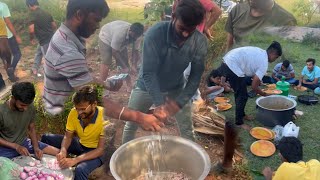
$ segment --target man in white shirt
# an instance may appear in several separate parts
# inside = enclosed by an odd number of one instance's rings
[[[138,60],[134,58],[139,58],[139,49],[141,41],[137,39],[143,34],[144,30],[144,26],[140,23],[135,23],[131,24],[127,22],[118,20],[105,24],[101,29],[99,35],[99,49],[102,61],[100,68],[100,77],[101,81],[105,81],[109,73],[109,69],[112,64],[112,57],[114,57],[116,61],[116,65],[121,67],[121,73],[129,73],[129,69],[128,54],[127,47],[132,43],[132,63]],[[127,90],[131,92],[131,82],[129,78],[126,79],[127,86]],[[132,71],[136,71],[136,67],[132,67]]]
[[[252,88],[256,93],[266,97],[267,94],[260,89],[259,85],[268,68],[268,62],[274,62],[278,57],[282,55],[282,50],[281,46],[278,42],[274,41],[266,50],[256,47],[252,47],[250,46],[237,48],[230,51],[223,57],[223,63],[218,69],[222,74],[225,78],[229,80],[230,84],[234,91],[234,95],[236,104],[236,125],[237,125],[244,129],[250,129],[250,127],[244,124],[243,119],[248,120],[253,119],[245,114],[244,110],[248,97],[246,82],[245,77],[253,77]]]

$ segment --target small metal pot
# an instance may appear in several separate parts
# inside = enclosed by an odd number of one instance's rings
[[[183,173],[193,179],[202,180],[208,175],[211,165],[209,156],[203,148],[197,144],[181,137],[173,136],[162,136],[161,144],[161,153],[157,153],[157,146],[161,136],[157,135],[147,136],[136,139],[124,144],[119,148],[116,151],[113,155],[110,162],[110,170],[113,176],[117,180],[132,180],[149,171],[156,172],[172,172]],[[163,162],[159,164],[160,166],[152,160],[156,160]]]
[[[261,97],[256,100],[257,109],[258,111],[256,116],[257,120],[263,124],[264,125],[269,127],[273,127],[277,125],[285,126],[288,122],[292,121],[295,110],[296,105],[297,105],[296,101],[291,98],[285,97],[286,96],[275,95],[271,95],[273,96]]]

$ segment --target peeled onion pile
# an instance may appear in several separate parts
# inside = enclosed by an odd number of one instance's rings
[[[36,167],[32,167],[26,166],[22,168],[24,169],[23,170],[20,174],[20,179],[25,180],[63,180],[64,178],[64,176],[62,174],[53,172],[52,173],[48,173],[42,170],[38,170]],[[37,166],[37,162],[33,163],[29,163],[29,165]],[[40,161],[39,163],[41,164]]]

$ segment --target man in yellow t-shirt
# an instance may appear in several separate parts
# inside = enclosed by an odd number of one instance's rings
[[[1,15],[2,15],[2,12],[0,10],[0,58],[2,59],[6,72],[11,63],[11,53],[7,37],[7,31],[5,22]],[[3,79],[1,73],[0,76],[0,90],[4,88],[5,87],[5,83]]]
[[[75,106],[70,112],[67,120],[66,131],[65,135],[43,135],[41,141],[60,149],[60,153],[56,156],[61,168],[68,168],[76,165],[75,172],[75,180],[83,180],[88,179],[89,174],[95,169],[101,166],[104,162],[102,158],[104,151],[105,144],[104,127],[108,122],[104,120],[104,107],[97,106],[98,98],[98,94],[96,89],[91,86],[84,86],[73,95],[73,102]],[[68,158],[67,155],[69,153],[76,155],[78,156],[74,158]]]
[[[279,148],[281,160],[284,162],[280,166],[275,173],[273,173],[270,167],[266,167],[263,171],[263,175],[265,176],[266,180],[272,180],[270,179],[277,180],[320,180],[320,161],[313,159],[307,162],[302,162],[303,151],[301,142],[297,138],[293,137],[283,137],[280,142],[277,148]],[[273,174],[275,175],[272,177]]]
[[[7,38],[7,32],[6,25],[3,18],[0,17],[0,38]]]

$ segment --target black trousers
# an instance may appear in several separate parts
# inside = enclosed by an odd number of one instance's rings
[[[235,124],[238,125],[242,125],[243,123],[243,118],[245,115],[245,111],[244,113],[245,108],[248,98],[247,88],[246,79],[245,77],[239,77],[234,73],[232,72],[228,66],[224,63],[222,63],[220,67],[218,69],[225,78],[228,79],[228,80],[231,86],[234,91],[234,96],[236,105],[235,118]]]

